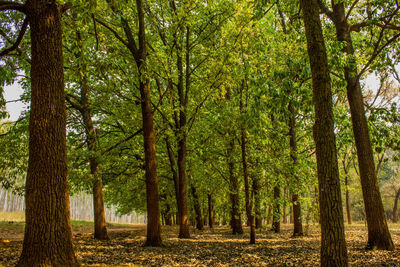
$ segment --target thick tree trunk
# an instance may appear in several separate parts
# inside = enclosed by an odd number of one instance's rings
[[[320,266],[348,266],[348,261],[344,230],[343,215],[336,147],[335,143],[334,126],[332,106],[332,96],[328,63],[323,36],[321,23],[319,17],[319,10],[317,0],[301,0],[301,4],[303,11],[303,17],[306,33],[308,52],[312,74],[313,94],[313,98],[315,113],[315,123],[313,131],[316,148],[317,167],[319,190],[320,218],[321,218],[321,247]]]
[[[204,228],[202,216],[201,208],[198,197],[196,188],[195,188],[193,184],[191,187],[191,190],[193,198],[193,202],[196,218],[196,228],[199,230],[203,230]]]
[[[354,135],[357,151],[360,176],[368,228],[368,236],[367,249],[377,249],[394,250],[394,245],[388,227],[379,189],[375,168],[373,154],[366,117],[365,116],[364,103],[357,71],[357,66],[354,57],[355,53],[352,43],[350,30],[345,13],[344,5],[341,1],[337,3],[332,1],[334,20],[338,42],[339,41],[346,44],[342,51],[353,58],[344,68],[346,83],[347,81],[347,94],[351,115]]]
[[[280,222],[281,218],[280,207],[280,188],[279,184],[278,184],[274,186],[274,195],[273,212],[272,229],[275,233],[279,233],[280,231]]]
[[[212,197],[212,195],[210,194],[208,194],[208,223],[210,228],[213,228],[214,224],[214,203]]]
[[[293,104],[293,100],[290,100],[288,108],[290,113],[289,127],[289,131],[290,141],[289,139],[290,147],[290,155],[293,162],[293,169],[297,168],[297,147],[296,124],[296,112]],[[293,222],[293,236],[303,236],[303,228],[302,224],[301,211],[300,198],[299,193],[295,190],[292,195]],[[297,177],[295,172],[293,172],[293,180],[296,190],[297,190],[300,186],[299,182],[299,178]]]
[[[17,266],[79,266],[73,251],[69,204],[66,138],[66,120],[63,65],[62,42],[61,9],[56,2],[50,2],[43,0],[28,0],[26,4],[31,34],[31,107],[29,127],[29,157],[25,196],[26,206],[26,222],[22,253]]]
[[[396,193],[395,200],[394,199],[393,214],[393,223],[397,223],[398,219],[398,201],[400,197],[400,188],[399,188]]]

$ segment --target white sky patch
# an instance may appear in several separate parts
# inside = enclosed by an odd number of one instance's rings
[[[19,117],[21,113],[21,112],[25,111],[27,107],[26,106],[22,101],[16,101],[20,99],[23,92],[23,91],[21,87],[18,83],[14,83],[13,85],[7,86],[4,87],[4,92],[3,92],[6,103],[6,109],[10,116],[7,120],[16,121]]]

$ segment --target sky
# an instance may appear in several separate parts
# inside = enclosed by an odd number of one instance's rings
[[[18,100],[23,92],[23,91],[19,84],[18,83],[14,83],[13,85],[4,87],[4,97],[7,103],[6,104],[6,108],[10,116],[7,120],[15,121],[18,119],[22,111],[26,110],[26,106],[22,101],[12,102],[8,102],[11,101]]]
[[[20,95],[24,92],[18,83],[14,83],[13,85],[9,86],[5,86],[4,91],[4,96],[7,103],[6,104],[6,108],[10,116],[8,119],[12,121],[16,121],[19,117],[22,111],[26,110],[26,105],[20,101],[14,102],[9,102],[20,99]],[[376,76],[372,75],[371,75],[363,82],[365,82],[367,86],[375,91],[378,86],[378,81]]]

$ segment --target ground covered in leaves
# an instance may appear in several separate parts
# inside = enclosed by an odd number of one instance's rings
[[[310,226],[307,236],[296,238],[291,238],[291,225],[283,225],[281,234],[276,234],[265,229],[257,232],[257,242],[254,246],[249,244],[249,236],[247,227],[244,235],[231,235],[229,227],[220,226],[202,231],[192,231],[191,239],[177,239],[178,228],[174,226],[166,226],[162,227],[163,241],[163,247],[142,247],[145,240],[145,225],[110,225],[109,232],[111,240],[107,241],[100,241],[94,240],[91,231],[91,223],[73,222],[75,252],[80,262],[85,266],[314,266],[319,264],[320,235],[317,226]],[[400,266],[400,249],[398,248],[394,251],[365,251],[366,236],[365,225],[346,226],[346,236],[348,247],[350,264],[354,266]],[[0,266],[15,266],[22,248],[23,230],[23,223],[16,223],[0,222]],[[394,242],[400,247],[400,225],[391,225],[391,231]]]

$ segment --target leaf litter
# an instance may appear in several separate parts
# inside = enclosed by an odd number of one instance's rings
[[[90,232],[85,231],[75,232],[73,240],[76,254],[82,266],[314,266],[319,265],[320,239],[320,233],[317,225],[309,228],[308,235],[301,237],[291,238],[291,225],[282,225],[282,230],[279,234],[265,230],[257,230],[257,239],[255,245],[250,245],[248,230],[242,235],[232,235],[228,226],[218,226],[213,229],[206,228],[202,231],[192,230],[190,239],[177,239],[178,226],[162,226],[163,247],[144,247],[146,229],[145,225],[133,225],[127,228],[121,228],[109,229],[110,240],[104,241],[95,240]],[[400,251],[397,247],[394,251],[366,251],[364,247],[366,243],[367,236],[365,225],[358,224],[346,227],[346,237],[350,266],[400,266]],[[22,249],[22,243],[23,235],[15,233],[11,235],[0,230],[0,266],[15,266]],[[400,229],[394,224],[391,230],[393,240],[398,246],[400,243]]]

